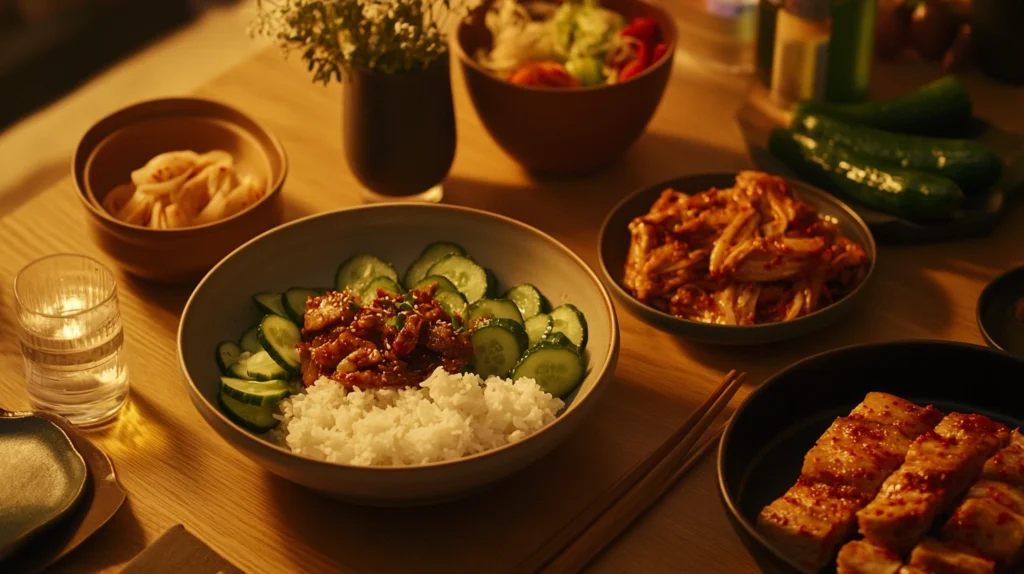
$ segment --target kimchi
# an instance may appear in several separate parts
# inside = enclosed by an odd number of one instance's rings
[[[647,214],[630,222],[631,243],[625,266],[624,285],[639,301],[683,319],[715,324],[750,325],[793,320],[832,304],[847,296],[863,281],[871,264],[862,246],[843,235],[833,219],[822,217],[812,206],[800,200],[782,178],[755,171],[739,172],[733,186],[725,189],[713,188],[690,195],[666,188]]]

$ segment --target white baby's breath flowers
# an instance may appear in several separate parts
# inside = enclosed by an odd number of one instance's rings
[[[333,79],[341,80],[342,72],[354,69],[393,73],[407,72],[424,69],[438,58],[447,55],[448,49],[446,34],[449,22],[462,15],[469,4],[479,0],[257,0],[260,13],[252,28],[252,33],[273,38],[287,51],[300,50],[316,81],[326,84]]]

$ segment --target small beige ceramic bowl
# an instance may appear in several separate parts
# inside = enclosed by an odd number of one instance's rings
[[[610,385],[619,350],[618,326],[610,296],[594,272],[576,255],[548,235],[516,221],[482,211],[450,206],[406,203],[368,206],[315,215],[283,225],[247,243],[222,261],[200,282],[184,309],[178,333],[179,364],[187,392],[203,419],[233,448],[275,474],[338,499],[372,505],[410,505],[437,502],[470,494],[533,463],[559,445],[592,410],[602,392]],[[587,373],[575,396],[551,425],[517,443],[451,462],[402,467],[359,467],[325,462],[298,455],[234,424],[217,407],[220,374],[214,358],[216,345],[225,340],[235,340],[260,318],[250,296],[261,291],[281,292],[291,286],[331,284],[338,265],[351,255],[369,251],[404,271],[426,245],[437,240],[459,242],[482,265],[492,268],[502,288],[525,282],[533,283],[555,306],[570,301],[583,312],[588,322]]]
[[[94,241],[129,273],[149,280],[172,283],[196,281],[227,254],[244,242],[280,223],[282,216],[280,194],[287,172],[287,158],[279,141],[249,117],[232,108],[216,102],[191,98],[174,98],[148,101],[133,105],[104,118],[86,132],[75,151],[72,168],[78,196],[88,213],[88,226]],[[117,185],[130,182],[130,173],[160,153],[178,150],[192,150],[200,153],[220,148],[231,154],[239,171],[259,175],[267,185],[266,194],[255,205],[228,218],[204,225],[180,229],[152,229],[119,221],[100,206],[105,195]]]

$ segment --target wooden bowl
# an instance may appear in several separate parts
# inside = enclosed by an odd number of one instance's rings
[[[733,186],[737,173],[723,173],[686,176],[665,181],[637,191],[620,202],[607,217],[599,233],[598,250],[602,273],[606,282],[618,300],[640,318],[660,329],[677,333],[689,339],[706,343],[728,345],[755,345],[795,338],[825,327],[837,321],[853,310],[861,299],[875,267],[877,249],[871,233],[864,221],[850,208],[832,195],[806,184],[791,180],[786,181],[799,198],[813,206],[821,216],[835,221],[845,236],[857,242],[862,246],[870,261],[868,272],[863,281],[848,296],[833,304],[790,321],[752,325],[725,325],[705,323],[679,318],[638,301],[623,286],[624,267],[631,241],[628,225],[635,218],[649,212],[652,205],[667,187],[686,193],[696,193],[713,187],[726,188]]]
[[[474,58],[481,49],[488,50],[492,45],[492,37],[485,25],[484,16],[495,0],[485,0],[459,24],[455,46],[471,99],[486,129],[504,151],[529,170],[560,175],[574,175],[595,171],[620,157],[642,134],[662,97],[672,68],[677,32],[673,18],[661,7],[639,0],[603,0],[601,5],[622,15],[628,20],[634,17],[648,17],[655,20],[669,49],[667,55],[640,74],[620,84],[570,89],[530,87],[513,84],[488,72]]]
[[[287,173],[287,156],[278,140],[253,120],[236,110],[216,102],[191,98],[175,98],[148,101],[133,105],[104,118],[86,132],[75,151],[72,168],[78,196],[87,212],[90,234],[102,249],[129,273],[148,280],[170,283],[194,282],[231,251],[246,241],[281,222],[282,216],[280,191]],[[216,148],[232,153],[239,170],[261,176],[268,186],[265,196],[249,209],[213,223],[181,229],[152,229],[119,221],[100,206],[105,195],[116,186],[130,181],[130,173],[161,152],[187,149],[202,153]]]
[[[423,505],[465,496],[516,472],[550,452],[565,439],[593,409],[601,393],[611,385],[619,349],[618,325],[610,296],[594,272],[581,259],[550,236],[514,220],[478,210],[442,205],[398,203],[353,208],[310,216],[279,227],[247,243],[217,265],[197,286],[183,312],[178,334],[179,365],[187,393],[204,420],[235,449],[273,473],[337,499],[371,505]],[[291,286],[331,284],[338,265],[351,255],[368,251],[404,270],[428,243],[441,240],[461,243],[480,264],[492,267],[501,288],[529,281],[542,291],[554,306],[570,301],[584,313],[588,323],[585,378],[554,422],[519,442],[454,461],[401,467],[367,467],[332,463],[301,456],[233,423],[217,407],[220,373],[213,356],[220,341],[234,340],[261,317],[250,297],[260,291],[280,292]]]

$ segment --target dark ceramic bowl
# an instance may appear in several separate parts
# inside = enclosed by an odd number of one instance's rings
[[[852,346],[819,354],[784,368],[751,393],[735,412],[724,433],[718,455],[719,493],[731,524],[760,567],[767,573],[796,573],[802,571],[787,560],[754,529],[758,512],[794,484],[800,472],[804,456],[836,417],[848,414],[870,391],[888,392],[920,404],[932,404],[945,412],[974,412],[984,414],[1014,427],[1024,424],[1024,385],[1024,363],[1004,353],[970,344],[934,341],[902,341],[890,343]],[[835,572],[831,567],[823,572]]]
[[[607,217],[600,230],[598,250],[603,278],[620,302],[643,320],[663,330],[677,333],[689,339],[706,343],[736,345],[754,345],[794,338],[825,327],[841,318],[851,311],[860,299],[875,267],[876,247],[871,233],[862,219],[846,205],[832,195],[804,183],[788,180],[789,184],[800,198],[815,207],[822,216],[836,221],[844,234],[862,245],[871,262],[868,272],[863,282],[847,297],[834,304],[791,321],[747,326],[709,324],[679,318],[644,304],[633,297],[623,286],[624,267],[631,240],[628,225],[634,218],[649,212],[651,206],[665,188],[671,188],[686,193],[694,193],[714,187],[724,188],[734,185],[736,173],[685,176],[662,182],[637,191],[618,204]]]
[[[982,336],[989,345],[997,349],[1005,351],[1015,356],[1024,358],[1024,321],[1018,320],[1016,316],[1018,305],[1024,305],[1024,267],[1018,267],[1001,275],[986,286],[979,297],[977,308],[977,319]]]
[[[471,99],[483,124],[501,148],[527,169],[537,172],[566,175],[588,173],[605,166],[621,156],[642,134],[662,97],[672,68],[677,32],[673,18],[661,7],[639,0],[603,0],[601,5],[622,15],[628,20],[634,17],[649,17],[657,22],[664,40],[670,46],[667,55],[638,75],[620,84],[570,89],[528,87],[510,83],[488,72],[475,59],[480,50],[490,50],[493,39],[483,20],[494,0],[485,0],[459,24],[455,46]]]

